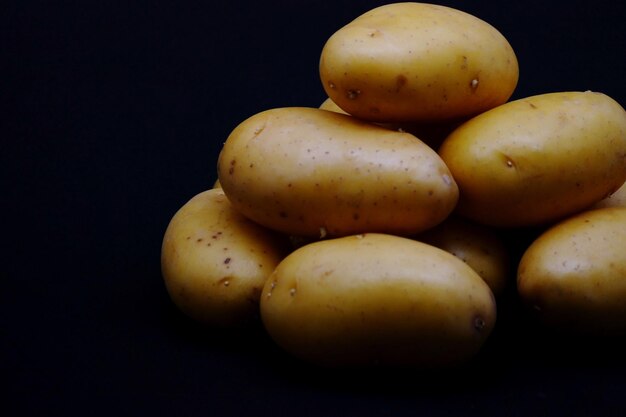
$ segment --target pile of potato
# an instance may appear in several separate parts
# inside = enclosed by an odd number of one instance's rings
[[[320,78],[328,99],[318,108],[292,107],[268,109],[244,120],[230,133],[217,160],[219,184],[193,197],[173,217],[164,235],[161,258],[164,281],[174,303],[187,315],[210,326],[233,327],[260,322],[279,346],[300,359],[327,366],[447,366],[469,360],[479,351],[496,325],[496,304],[514,268],[517,272],[516,295],[548,326],[580,332],[621,334],[626,331],[626,113],[615,100],[601,93],[586,91],[555,92],[509,101],[518,81],[518,61],[507,39],[491,25],[467,13],[447,7],[421,3],[391,3],[366,12],[332,34],[321,51]],[[511,257],[502,241],[503,232],[527,229],[540,231],[521,257]]]

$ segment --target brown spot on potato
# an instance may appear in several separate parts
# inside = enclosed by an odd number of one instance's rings
[[[351,89],[347,91],[346,96],[348,99],[353,100],[357,99],[360,96],[361,92],[359,89],[355,90]]]
[[[479,315],[475,315],[473,319],[473,327],[476,331],[480,332],[485,328],[486,324],[485,320]]]
[[[463,56],[461,57],[462,59],[461,68],[462,70],[466,70],[468,66],[467,63],[468,59],[467,56]]]
[[[407,77],[401,74],[396,77],[396,92],[399,92],[407,83]]]

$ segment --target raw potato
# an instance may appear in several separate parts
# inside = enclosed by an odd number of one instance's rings
[[[534,96],[513,101],[475,117],[459,127],[448,136],[438,152],[451,171],[460,189],[460,196],[456,212],[481,223],[504,227],[518,227],[547,224],[587,208],[618,189],[626,179],[626,111],[613,99],[601,93],[589,92],[561,92]]]
[[[618,334],[626,332],[626,208],[616,207],[586,211],[563,221],[552,227],[531,244],[521,259],[518,270],[518,290],[521,298],[547,326],[577,333],[593,333]]]
[[[493,295],[483,280],[467,265],[449,253],[418,241],[391,235],[370,233],[310,243],[291,253],[277,267],[266,283],[261,299],[261,317],[267,331],[279,346],[303,360],[326,366],[366,366],[370,365],[436,367],[457,364],[470,358],[478,352],[492,330],[496,317],[496,307]]]
[[[178,210],[171,220],[164,235],[161,256],[162,272],[169,295],[176,306],[190,317],[205,324],[222,327],[238,326],[248,324],[258,320],[259,297],[266,279],[286,253],[283,247],[284,243],[271,232],[253,223],[233,210],[222,189],[211,189],[196,195]]]
[[[499,31],[481,19],[456,9],[432,4],[406,2],[389,4],[370,10],[338,30],[328,39],[321,52],[319,69],[321,81],[327,94],[337,105],[348,113],[361,119],[380,122],[406,122],[446,120],[472,116],[506,102],[516,87],[519,74],[518,63],[511,45]]]
[[[465,262],[477,272],[489,286],[493,293],[497,296],[502,294],[509,280],[510,267],[509,266],[510,260],[504,241],[494,229],[453,215],[449,217],[439,225],[415,237],[416,239],[449,252]]]
[[[382,232],[394,234],[413,234],[437,225],[452,212],[458,198],[458,189],[448,169],[434,150],[410,134],[393,131],[358,120],[350,116],[314,108],[295,107],[271,109],[252,116],[235,128],[225,143],[218,161],[219,180],[224,191],[235,208],[249,218],[264,226],[290,235],[314,237],[326,236],[330,237],[367,232]]]

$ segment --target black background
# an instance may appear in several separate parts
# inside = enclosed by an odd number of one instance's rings
[[[1,25],[0,90],[2,209],[2,249],[0,303],[0,374],[4,387],[0,392],[0,413],[7,416],[132,415],[288,415],[301,416],[500,415],[505,416],[626,415],[624,341],[556,336],[529,323],[512,293],[499,304],[499,324],[482,353],[469,366],[445,372],[414,371],[342,373],[315,369],[297,362],[278,350],[260,329],[236,333],[200,328],[181,315],[171,304],[161,279],[159,262],[161,238],[173,213],[191,197],[213,185],[217,154],[229,132],[243,119],[267,108],[297,105],[317,107],[325,98],[317,72],[318,57],[326,38],[349,20],[383,2],[294,0],[257,2],[125,1],[16,1],[0,4]],[[481,1],[441,1],[486,20],[508,37],[520,61],[520,81],[513,98],[561,90],[596,90],[626,104],[624,2],[612,1],[572,1],[567,3],[532,0],[523,2]]]

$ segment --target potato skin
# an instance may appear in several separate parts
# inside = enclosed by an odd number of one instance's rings
[[[415,122],[375,123],[378,125],[389,129],[412,134],[432,148],[437,149],[448,135],[465,120],[444,120],[446,121],[426,122]],[[325,110],[344,114],[348,114],[329,98],[326,98],[318,108]]]
[[[271,232],[245,218],[233,209],[222,190],[216,188],[199,193],[182,206],[172,218],[164,234],[161,253],[161,270],[167,290],[173,302],[181,311],[198,322],[217,327],[233,327],[251,324],[258,321],[259,296],[266,279],[287,252],[287,243]]]
[[[626,179],[626,111],[613,99],[603,94],[588,91],[549,93],[512,101],[473,118],[454,130],[445,140],[439,150],[440,155],[451,171],[460,188],[460,196],[456,212],[478,222],[494,226],[515,227],[545,225],[587,208],[616,190]]]
[[[615,207],[590,210],[575,215],[551,227],[530,245],[523,255],[518,268],[517,286],[521,298],[546,326],[564,331],[585,334],[625,334],[626,327],[626,208]]]
[[[463,261],[478,273],[489,286],[496,297],[502,294],[510,281],[509,276],[515,274],[510,274],[510,258],[504,240],[494,228],[473,222],[458,216],[452,215],[435,227],[414,237],[415,239],[442,249],[454,255]]]
[[[323,235],[331,237],[366,232],[381,232],[397,234],[412,234],[429,228],[444,220],[455,207],[458,196],[458,189],[446,166],[434,150],[410,134],[393,131],[358,120],[350,116],[314,108],[297,107],[272,109],[253,115],[235,128],[226,141],[218,160],[218,172],[221,185],[234,207],[243,214],[261,225],[290,235],[316,237]]]
[[[469,117],[506,102],[516,87],[519,75],[518,62],[511,45],[499,31],[481,19],[456,9],[433,4],[407,2],[387,4],[373,9],[359,16],[331,35],[322,49],[319,66],[320,77],[327,94],[337,105],[348,113],[365,120],[380,122],[402,122],[431,121]]]
[[[455,365],[469,359],[478,352],[493,328],[496,317],[496,305],[490,289],[470,267],[449,253],[418,241],[391,235],[369,233],[315,242],[302,247],[288,255],[277,267],[266,283],[261,299],[261,317],[267,331],[278,345],[300,359],[328,367],[355,367],[372,365],[434,367]]]
[[[617,207],[626,207],[626,183],[624,183],[619,189],[605,198],[601,200],[594,204],[592,208]]]

